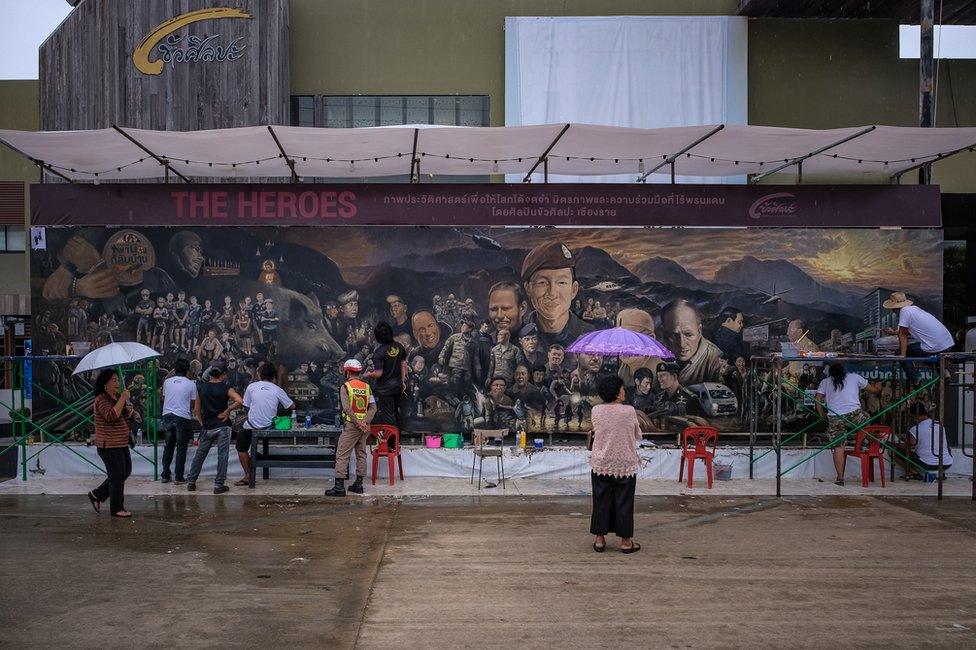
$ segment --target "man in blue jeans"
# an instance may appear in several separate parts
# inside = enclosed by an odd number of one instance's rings
[[[229,421],[231,411],[241,408],[243,400],[236,390],[227,383],[225,362],[219,359],[214,361],[209,371],[208,381],[199,388],[199,398],[196,403],[195,415],[203,424],[198,447],[192,462],[187,485],[188,491],[196,491],[196,481],[200,473],[204,462],[213,444],[217,442],[217,472],[214,483],[214,494],[220,494],[230,490],[225,484],[226,479],[231,432]]]
[[[164,403],[162,413],[162,426],[165,437],[165,443],[162,462],[163,466],[160,478],[163,484],[171,481],[171,465],[175,456],[175,483],[184,483],[184,476],[187,448],[193,434],[191,412],[197,397],[196,384],[186,376],[189,370],[189,360],[180,357],[174,364],[173,375],[165,380],[163,386]]]

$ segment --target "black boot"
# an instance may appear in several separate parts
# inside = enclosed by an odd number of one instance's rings
[[[335,482],[333,487],[323,493],[326,496],[346,496],[346,491],[344,486],[345,480],[340,478],[335,478]]]
[[[363,477],[358,476],[353,484],[349,486],[348,491],[352,493],[360,494],[364,494],[363,481]]]

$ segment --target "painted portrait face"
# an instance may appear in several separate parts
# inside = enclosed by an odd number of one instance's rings
[[[579,288],[578,282],[574,281],[572,269],[568,268],[561,269],[545,269],[534,272],[526,285],[526,291],[533,308],[544,318],[548,320],[558,320],[567,315],[573,300],[578,292]]]
[[[390,302],[389,307],[390,315],[395,319],[400,319],[404,317],[406,313],[406,304],[401,301],[395,301],[391,303]]]
[[[745,373],[746,369],[746,363],[744,357],[740,356],[736,357],[735,366],[741,373]]]
[[[418,356],[413,359],[411,365],[412,371],[419,373],[423,372],[425,365],[425,358]]]
[[[505,394],[506,386],[505,380],[501,379],[496,379],[491,382],[490,387],[490,395],[495,398],[500,398]]]
[[[519,338],[519,342],[524,352],[528,353],[532,353],[536,352],[538,345],[538,337],[534,334],[533,334]]]
[[[579,368],[584,371],[593,374],[598,372],[602,364],[602,356],[583,353],[579,353],[577,357]]]
[[[515,382],[520,388],[524,388],[528,383],[529,377],[529,373],[528,369],[524,366],[518,366],[515,371],[514,376]]]
[[[182,262],[188,273],[191,277],[197,277],[199,274],[204,262],[204,256],[202,250],[198,244],[189,244],[182,249],[181,254],[183,258]]]
[[[744,323],[744,317],[742,313],[737,313],[734,319],[730,319],[726,324],[731,330],[738,333],[743,329]]]
[[[515,291],[500,288],[489,295],[489,316],[495,327],[496,331],[506,330],[511,331],[521,326],[521,314]]]
[[[719,369],[721,373],[721,371],[725,371],[728,366],[728,361],[727,359],[723,357],[719,357],[718,362]]]
[[[804,332],[804,323],[797,319],[789,322],[787,329],[787,337],[790,342],[797,342]]]
[[[414,314],[412,321],[412,329],[414,338],[423,348],[432,349],[438,345],[441,335],[440,328],[432,314],[428,311],[421,311]]]
[[[553,366],[557,366],[562,364],[565,357],[565,354],[563,350],[556,348],[548,350],[547,357],[549,365]]]
[[[694,310],[686,306],[679,306],[668,314],[667,320],[663,323],[665,341],[669,348],[675,355],[679,361],[689,361],[698,350],[702,336],[701,324]]]
[[[650,377],[643,377],[636,385],[637,392],[643,395],[646,395],[650,393],[652,386],[652,382]]]
[[[207,299],[204,302],[204,307],[208,309],[212,308],[212,305],[211,300]]]
[[[662,390],[669,390],[677,386],[678,384],[677,376],[670,372],[657,372],[657,381]]]
[[[541,370],[533,371],[532,376],[533,382],[537,384],[542,383],[545,377],[545,372]]]
[[[352,301],[343,305],[342,310],[344,316],[348,318],[356,318],[358,315],[358,301]]]
[[[264,295],[263,292],[258,292],[256,295],[256,301],[258,304],[262,303],[264,299]]]

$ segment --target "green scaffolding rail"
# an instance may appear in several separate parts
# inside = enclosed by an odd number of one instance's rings
[[[27,481],[29,463],[52,446],[59,446],[74,454],[103,474],[104,470],[65,441],[70,435],[83,426],[93,426],[93,417],[90,410],[80,410],[95,397],[91,391],[70,402],[47,389],[40,383],[28,378],[28,364],[35,366],[40,363],[78,363],[80,357],[62,356],[0,357],[0,362],[8,366],[12,377],[11,386],[11,404],[0,400],[0,405],[8,409],[11,417],[13,440],[10,444],[0,450],[0,455],[20,451],[21,479]],[[146,379],[146,387],[144,429],[152,445],[152,458],[148,457],[137,448],[133,451],[153,466],[153,480],[158,479],[158,366],[155,358],[142,363],[120,368],[124,378],[131,374],[143,374]],[[29,380],[35,397],[39,394],[51,399],[58,407],[56,411],[42,418],[33,417],[31,409],[27,406],[26,389]],[[77,416],[78,421],[62,431],[51,430],[54,424],[67,415]],[[40,448],[35,449],[34,444],[39,444]]]
[[[767,382],[759,377],[755,363],[750,372],[751,385],[749,395],[751,429],[750,434],[750,478],[754,477],[754,464],[771,452],[776,454],[776,496],[781,496],[781,481],[782,477],[826,450],[832,448],[849,436],[874,423],[887,414],[898,410],[901,405],[937,386],[940,392],[937,418],[943,420],[945,381],[945,355],[915,359],[880,357],[843,357],[819,359],[761,358],[756,361],[769,363],[769,372],[775,393],[775,409],[776,429],[772,434],[772,447],[756,457],[754,451],[759,419],[757,393],[757,388]],[[782,450],[785,445],[827,421],[819,411],[811,407],[799,396],[805,393],[800,387],[782,376],[782,364],[794,361],[813,361],[854,363],[881,362],[907,363],[922,362],[934,366],[935,377],[922,383],[864,421],[856,423],[822,405],[832,415],[840,418],[848,425],[845,432],[821,445],[807,456],[794,463],[786,469],[782,469]],[[784,439],[782,435],[782,406],[784,398],[795,406],[799,412],[814,416],[814,420]],[[885,443],[866,432],[866,437],[877,442],[894,457],[898,457],[921,472],[928,471],[894,445]],[[938,498],[942,499],[942,472],[938,472]],[[891,475],[894,479],[894,463],[891,462]],[[940,466],[944,450],[939,449]]]

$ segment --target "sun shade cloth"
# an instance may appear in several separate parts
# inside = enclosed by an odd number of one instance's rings
[[[580,124],[554,124],[511,127],[444,127],[416,126],[343,129],[278,126],[260,126],[186,132],[116,129],[52,132],[0,130],[0,142],[71,180],[87,182],[165,178],[177,179],[282,177],[337,178],[385,177],[418,173],[438,175],[538,174],[595,175],[630,175],[636,179],[647,174],[670,175],[672,160],[678,175],[720,177],[770,173],[778,167],[802,159],[803,176],[886,177],[976,146],[976,128],[858,127],[818,130],[736,125],[715,125],[646,129]]]

